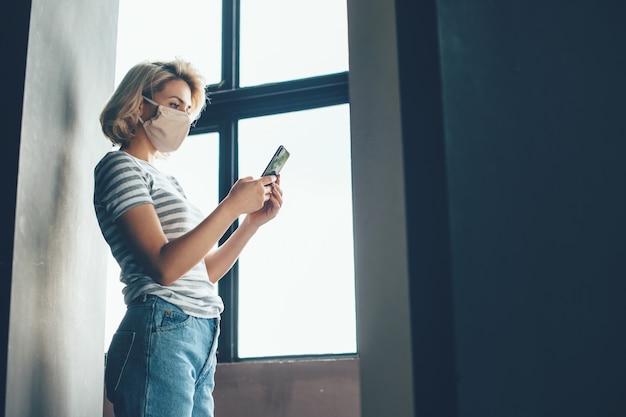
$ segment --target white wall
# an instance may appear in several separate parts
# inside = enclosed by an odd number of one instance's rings
[[[361,0],[348,2],[352,152],[357,309],[357,337],[360,356],[361,392],[362,417],[399,416],[413,416],[412,358],[408,282],[408,264],[406,242],[406,223],[398,69],[396,45],[395,6],[394,1]]]
[[[102,404],[105,271],[106,265],[105,248],[96,222],[92,204],[93,166],[108,146],[100,133],[98,114],[113,87],[117,9],[117,2],[86,2],[78,0],[33,0],[32,5],[25,83],[15,228],[6,400],[6,415],[18,417],[33,416],[60,417],[101,415]]]

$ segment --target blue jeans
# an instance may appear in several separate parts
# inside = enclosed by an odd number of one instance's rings
[[[213,417],[214,405],[213,401],[214,375],[217,361],[216,354],[219,331],[219,319],[200,319],[185,314],[177,307],[155,296],[144,296],[128,305],[126,313],[112,339],[107,355],[105,378],[107,397],[113,404],[116,417]]]

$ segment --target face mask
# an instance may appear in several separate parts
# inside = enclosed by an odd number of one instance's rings
[[[149,140],[158,151],[163,152],[172,152],[178,149],[188,134],[191,123],[191,118],[186,112],[162,106],[150,99],[144,96],[144,99],[157,107],[156,115],[144,122],[142,118],[139,117]]]

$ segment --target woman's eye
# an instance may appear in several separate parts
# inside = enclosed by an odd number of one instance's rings
[[[170,106],[175,109],[177,109],[181,106],[177,103],[170,103]]]

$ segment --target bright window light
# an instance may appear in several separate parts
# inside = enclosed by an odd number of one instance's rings
[[[356,352],[352,215],[352,197],[349,118],[349,105],[330,107],[243,120],[239,124],[239,171],[241,176],[260,174],[278,146],[283,144],[291,155],[281,173],[281,184],[284,190],[284,206],[276,219],[263,226],[245,250],[239,261],[238,353],[241,358],[258,357],[352,353]]]
[[[240,0],[241,17],[240,80],[241,87],[296,79],[339,72],[348,71],[347,5],[345,0],[317,0],[313,1],[291,0]]]
[[[191,62],[206,76],[208,85],[218,83],[221,79],[221,1],[189,0],[182,2],[167,0],[151,0],[147,1],[131,0],[120,0],[119,8],[116,66],[116,85],[128,70],[139,61],[146,60],[154,61],[161,60],[171,60],[177,56]]]

